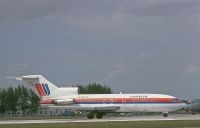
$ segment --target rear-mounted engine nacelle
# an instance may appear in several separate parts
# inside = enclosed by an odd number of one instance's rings
[[[60,100],[56,100],[53,102],[57,105],[69,105],[74,103],[74,99],[58,99]]]
[[[59,99],[55,100],[51,99],[46,99],[48,100],[41,100],[40,103],[42,105],[48,105],[52,104],[57,105],[69,105],[74,103],[74,99]]]

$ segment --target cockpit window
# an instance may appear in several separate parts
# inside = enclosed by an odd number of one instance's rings
[[[179,100],[180,99],[174,98],[170,100],[173,102],[179,102]]]

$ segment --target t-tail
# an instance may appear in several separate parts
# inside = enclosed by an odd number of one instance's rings
[[[25,76],[22,76],[15,79],[20,80],[24,82],[28,87],[32,89],[37,96],[41,99],[52,99],[65,96],[72,95],[77,95],[78,93],[78,89],[77,87],[73,87],[59,88],[50,82],[41,75],[29,75]]]

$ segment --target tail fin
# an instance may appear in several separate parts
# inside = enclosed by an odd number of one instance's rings
[[[37,96],[41,99],[51,99],[60,97],[69,95],[78,94],[78,88],[59,88],[50,82],[41,75],[29,75],[25,76],[22,76],[15,79],[20,80],[21,80],[33,90]]]
[[[16,79],[21,80],[33,90],[37,96],[41,98],[46,98],[44,99],[52,97],[52,94],[54,94],[54,91],[57,90],[57,87],[53,84],[47,80],[41,75],[30,75],[26,76],[22,76]]]

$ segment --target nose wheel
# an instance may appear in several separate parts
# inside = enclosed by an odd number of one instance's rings
[[[163,115],[163,117],[168,117],[168,112],[164,112]]]

